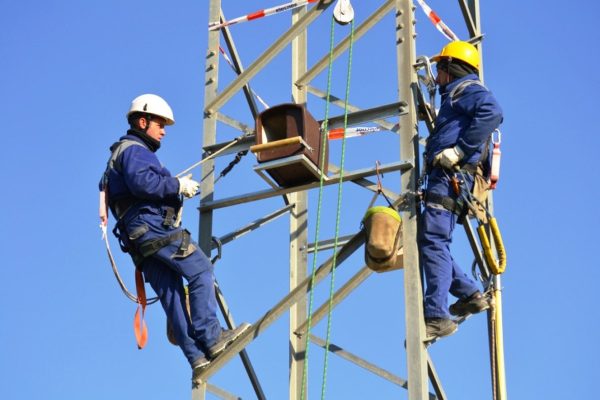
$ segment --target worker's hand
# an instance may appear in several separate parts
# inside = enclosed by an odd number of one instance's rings
[[[179,194],[181,194],[187,198],[191,198],[196,195],[200,188],[200,183],[192,179],[191,180],[192,174],[183,177],[177,178],[179,181]]]
[[[451,169],[464,157],[464,152],[458,146],[454,146],[456,147],[449,148],[442,151],[435,156],[433,162],[434,165],[439,165],[447,169]]]

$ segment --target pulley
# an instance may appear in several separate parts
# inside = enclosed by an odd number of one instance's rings
[[[354,18],[354,11],[350,2],[350,0],[338,0],[334,8],[333,14],[336,21],[338,23],[341,25],[345,25],[351,22]]]

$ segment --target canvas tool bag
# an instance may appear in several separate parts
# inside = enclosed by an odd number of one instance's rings
[[[482,204],[485,205],[489,194],[490,188],[490,183],[489,179],[485,178],[482,168],[479,164],[476,172],[474,175],[474,183],[472,192],[472,196],[477,200],[474,205],[473,203],[476,212],[474,214],[472,210],[468,211],[470,215],[474,217],[482,223],[486,224],[488,221],[486,210],[482,206]]]
[[[362,222],[365,230],[366,239],[365,244],[365,261],[368,267],[376,272],[385,272],[403,268],[402,227],[402,221],[398,213],[390,207],[380,206],[368,208]]]

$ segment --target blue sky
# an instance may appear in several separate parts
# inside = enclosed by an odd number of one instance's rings
[[[1,179],[4,183],[2,245],[4,278],[0,298],[0,399],[126,399],[134,395],[147,400],[189,398],[189,368],[179,350],[165,341],[163,312],[157,305],[150,308],[147,318],[151,335],[147,349],[137,351],[131,327],[135,306],[121,294],[106,258],[97,223],[97,183],[108,156],[108,146],[126,130],[124,115],[132,98],[146,92],[162,95],[173,107],[177,124],[169,129],[158,157],[175,174],[197,161],[201,156],[204,63],[207,41],[207,2],[115,1],[2,1],[0,38],[3,136]],[[514,399],[586,398],[592,396],[599,371],[595,360],[600,354],[598,340],[597,282],[600,278],[596,234],[600,221],[595,204],[600,192],[590,173],[597,170],[599,143],[594,96],[598,86],[595,17],[600,10],[596,2],[482,2],[485,79],[504,109],[501,183],[494,194],[496,215],[503,233],[509,260],[503,283],[506,370],[509,396]],[[406,379],[406,355],[404,351],[403,272],[373,276],[334,311],[331,341]],[[226,246],[215,272],[236,320],[254,322],[288,291],[286,216]],[[461,326],[458,333],[432,346],[431,354],[449,399],[491,398],[485,317],[480,314]],[[355,45],[350,102],[363,108],[396,101],[396,84],[393,19],[391,13]],[[247,348],[268,399],[287,398],[287,317],[283,317]],[[406,391],[330,355],[326,397],[332,399],[406,399]],[[289,24],[289,13],[231,27],[243,64],[247,67]],[[346,167],[352,170],[398,159],[397,139],[388,131],[348,141]],[[290,51],[286,48],[271,67],[250,82],[269,105],[290,102]],[[279,197],[215,212],[215,235],[220,236],[283,205]],[[265,189],[267,185],[251,170],[257,160],[250,154],[216,187],[216,198]],[[341,234],[355,233],[371,197],[347,184],[344,188]],[[210,381],[246,399],[254,395],[238,359],[234,359]],[[418,54],[434,55],[447,41],[417,8]],[[309,65],[320,59],[329,47],[329,12],[309,30]],[[432,0],[428,3],[462,39],[467,36],[457,3]],[[311,345],[309,395],[320,397],[323,351]],[[283,3],[267,0],[254,2],[223,2],[224,14],[230,18]],[[326,191],[321,238],[333,236],[336,190]],[[251,125],[253,120],[239,95],[222,111]],[[460,231],[453,248],[457,260],[468,271],[472,258]],[[344,93],[346,57],[334,64],[333,94]],[[343,266],[336,277],[338,286],[362,265],[360,253]],[[383,2],[353,1],[358,24]],[[197,236],[196,199],[186,205],[184,224]],[[128,257],[119,255],[118,264],[130,287],[134,281]],[[309,95],[309,109],[318,119],[324,116],[325,104]],[[239,135],[229,127],[219,126],[220,141]],[[221,90],[233,76],[222,60]],[[384,185],[398,189],[398,174],[385,175]],[[317,306],[327,297],[327,282],[315,292]],[[333,142],[330,162],[339,164],[339,145]],[[316,211],[316,191],[310,192],[311,211]],[[336,43],[349,29],[336,27]],[[324,90],[324,73],[312,83]],[[219,172],[230,160],[227,156],[216,164]],[[313,332],[324,337],[324,322]]]

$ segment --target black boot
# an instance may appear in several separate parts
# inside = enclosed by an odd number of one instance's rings
[[[199,376],[202,372],[210,363],[210,361],[205,357],[201,357],[193,362],[192,365],[193,374],[192,375],[192,388],[194,388],[198,387],[201,383]]]
[[[464,316],[468,314],[475,314],[485,310],[489,308],[490,306],[488,299],[479,291],[477,291],[470,296],[463,299],[460,299],[449,307],[450,314],[457,316]]]
[[[426,330],[426,341],[430,341],[436,338],[448,336],[454,333],[458,328],[458,324],[454,320],[447,318],[425,318]]]
[[[220,336],[215,344],[208,348],[206,354],[209,359],[213,359],[217,357],[220,353],[224,351],[226,347],[238,338],[245,331],[250,328],[250,324],[246,323],[243,323],[236,328],[232,330],[221,330]]]

